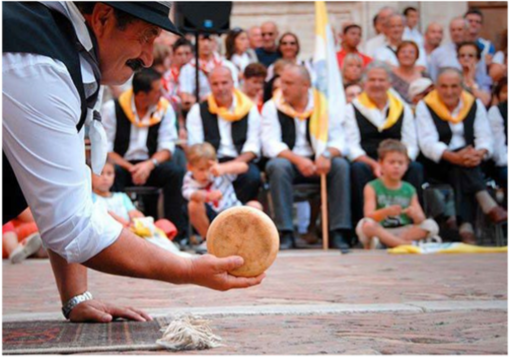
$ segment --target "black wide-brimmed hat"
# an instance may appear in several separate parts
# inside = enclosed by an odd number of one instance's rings
[[[151,24],[155,25],[165,30],[169,31],[178,35],[182,35],[174,24],[170,21],[169,16],[172,2],[154,2],[144,1],[142,2],[102,2],[112,7],[120,10]]]

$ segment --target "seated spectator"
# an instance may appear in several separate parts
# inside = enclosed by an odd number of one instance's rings
[[[507,55],[508,37],[507,30],[509,29],[505,29],[500,36],[501,36],[501,40],[500,49],[493,57],[489,67],[489,74],[492,79],[495,84],[503,78],[507,76]]]
[[[460,225],[460,236],[465,243],[474,244],[476,240],[473,228],[476,212],[476,201],[480,205],[481,209],[495,224],[507,220],[507,212],[496,204],[487,191],[481,168],[482,160],[493,155],[493,140],[486,111],[482,103],[462,88],[462,74],[459,70],[452,68],[447,68],[440,71],[436,85],[436,89],[427,95],[417,106],[416,116],[419,142],[421,150],[426,158],[424,162],[429,183],[448,183],[453,189],[455,193],[456,211]]]
[[[376,31],[376,36],[368,40],[365,45],[365,54],[370,57],[373,58],[376,50],[381,47],[386,45],[387,37],[387,28],[385,25],[388,17],[394,14],[395,10],[389,7],[382,7],[374,18],[374,27]]]
[[[118,100],[108,102],[102,107],[103,123],[107,134],[109,158],[115,163],[115,187],[117,191],[124,192],[125,186],[153,186],[163,189],[165,217],[177,226],[181,238],[186,228],[182,211],[183,200],[180,191],[184,174],[184,168],[178,166],[173,159],[177,134],[175,112],[167,100],[162,97],[162,89],[161,74],[152,69],[144,69],[133,76],[133,87],[121,95]],[[156,210],[157,204],[154,200],[148,214],[156,218]]]
[[[382,141],[386,139],[393,139],[401,141],[406,147],[411,162],[403,180],[410,182],[418,191],[419,199],[421,195],[420,191],[423,181],[423,171],[421,165],[415,161],[419,152],[413,115],[411,109],[400,99],[390,91],[390,69],[386,64],[375,61],[367,66],[364,83],[364,92],[346,107],[345,131],[347,140],[349,158],[352,162],[351,169],[351,177],[353,200],[353,216],[355,223],[363,217],[363,191],[366,184],[372,180],[381,176],[381,167],[377,159],[377,149]]]
[[[376,249],[379,243],[391,248],[401,245],[411,245],[416,241],[433,238],[438,234],[439,228],[436,222],[432,219],[427,220],[419,202],[416,189],[409,183],[402,180],[408,168],[409,160],[406,147],[400,141],[388,139],[381,142],[378,148],[378,155],[382,173],[380,177],[368,183],[364,189],[364,217],[357,225],[356,232],[365,249]]]
[[[439,23],[433,22],[427,26],[424,37],[424,44],[423,49],[425,50],[426,56],[427,68],[428,68],[432,52],[440,46],[443,39],[443,27]]]
[[[163,80],[163,88],[164,96],[172,105],[176,112],[180,111],[181,107],[184,111],[189,111],[190,102],[182,102],[179,91],[179,77],[182,67],[190,61],[193,55],[193,51],[191,43],[184,38],[179,38],[174,44],[172,48],[173,53],[170,67],[163,75],[162,82]]]
[[[162,248],[177,254],[181,251],[171,242],[177,234],[177,229],[171,222],[166,219],[160,219],[153,224],[157,228],[161,231],[152,230],[144,231],[147,233],[137,233],[137,219],[145,219],[145,215],[137,209],[126,193],[118,192],[110,192],[115,179],[115,168],[112,162],[107,161],[100,176],[92,173],[92,194],[93,202],[96,203],[106,212],[125,227],[131,229],[137,234],[146,239],[150,242]],[[151,218],[149,223],[154,222]]]
[[[485,39],[480,36],[483,26],[483,13],[478,9],[474,8],[469,10],[465,13],[464,18],[467,22],[469,26],[466,41],[470,41],[476,43],[481,53],[481,59],[483,58],[485,63],[489,64],[495,54],[495,48],[493,44],[489,40]]]
[[[2,228],[2,236],[3,259],[9,259],[12,264],[17,264],[30,257],[39,258],[47,258],[48,256],[46,251],[42,246],[42,241],[39,232],[29,207],[16,218],[6,223]]]
[[[264,65],[258,63],[254,63],[247,66],[244,71],[243,76],[244,80],[241,89],[244,94],[248,96],[257,107],[259,114],[262,110],[263,102],[263,98],[264,82],[267,75],[267,71]]]
[[[363,71],[363,61],[361,57],[357,54],[353,53],[348,53],[343,62],[342,73],[343,83],[360,83]]]
[[[457,49],[461,43],[465,42],[467,38],[467,34],[469,26],[465,19],[458,17],[451,20],[449,27],[451,42],[441,46],[432,52],[428,65],[428,72],[432,80],[436,82],[438,73],[441,68],[452,67],[461,70],[462,67],[458,59]],[[477,83],[487,83],[488,80],[487,67],[483,58],[477,63],[475,77]]]
[[[170,68],[172,59],[172,55],[171,48],[165,45],[159,43],[155,43],[153,50],[153,58],[154,58],[152,66],[154,69],[164,75]]]
[[[238,69],[240,78],[242,78],[242,74],[247,66],[252,63],[257,62],[257,58],[251,56],[252,54],[248,52],[249,48],[249,43],[248,34],[242,28],[236,27],[228,32],[225,41],[226,56],[227,60],[231,61]]]
[[[279,35],[277,25],[273,22],[269,21],[262,24],[261,27],[262,42],[262,46],[256,49],[255,51],[259,62],[268,68],[272,64],[281,57],[281,54],[279,53],[276,41]]]
[[[189,146],[200,143],[207,142],[211,144],[216,151],[220,163],[241,162],[248,164],[249,170],[238,177],[233,184],[237,195],[242,204],[257,199],[261,181],[260,171],[254,162],[260,155],[260,118],[257,108],[251,100],[240,91],[234,88],[232,74],[226,66],[213,69],[209,76],[212,92],[204,102],[194,105],[187,116],[187,128],[189,136]]]
[[[393,88],[402,98],[408,104],[412,104],[412,99],[408,96],[410,84],[414,81],[425,76],[422,67],[416,67],[416,61],[418,60],[420,51],[416,43],[409,41],[403,41],[397,48],[396,52],[399,66],[392,69],[391,82]]]
[[[269,180],[271,195],[276,215],[275,222],[280,234],[280,249],[289,249],[295,246],[292,217],[293,191],[292,185],[298,183],[320,183],[320,174],[327,174],[328,194],[329,229],[331,234],[331,246],[345,252],[349,250],[348,233],[351,229],[349,168],[348,163],[342,156],[345,152],[345,141],[340,124],[341,119],[330,119],[327,149],[318,156],[310,137],[311,128],[317,118],[314,114],[314,94],[311,88],[311,78],[305,67],[297,65],[287,65],[281,75],[281,90],[275,94],[274,98],[266,103],[263,108],[262,133],[264,155],[270,159],[265,169]]]
[[[463,78],[464,79],[463,84],[464,89],[469,92],[482,102],[485,106],[489,106],[491,99],[490,88],[492,82],[488,76],[485,77],[486,81],[484,82],[476,82],[476,67],[481,58],[481,51],[474,42],[463,42],[457,47],[458,60],[462,68]]]
[[[428,78],[424,77],[413,81],[409,87],[408,96],[411,100],[413,110],[414,112],[415,107],[418,103],[420,101],[434,89],[434,83]]]
[[[347,104],[351,103],[351,102],[361,94],[363,90],[361,86],[357,83],[349,83],[344,86],[345,95]]]
[[[188,163],[188,171],[185,176],[183,183],[182,193],[184,198],[188,201],[188,211],[190,222],[204,240],[202,244],[197,250],[198,253],[202,254],[207,252],[206,238],[209,226],[215,217],[224,210],[237,206],[242,206],[241,201],[237,198],[233,183],[236,179],[238,175],[246,173],[249,168],[245,162],[237,161],[231,161],[223,163],[218,163],[214,147],[208,142],[192,145],[187,153]],[[262,210],[261,204],[257,200],[253,200],[246,203],[245,205]]]
[[[491,127],[494,140],[494,152],[492,157],[495,167],[492,172],[492,175],[500,187],[506,190],[507,188],[507,177],[508,149],[507,140],[508,132],[507,124],[508,126],[507,85],[507,78],[505,77],[500,81],[496,87],[496,91],[498,103],[489,109],[488,116]]]
[[[280,75],[283,70],[285,66],[293,64],[292,62],[282,59],[278,59],[274,64],[273,76],[270,80],[265,83],[264,88],[264,96],[263,101],[264,103],[268,101],[272,98],[275,91],[280,88]],[[266,78],[267,80],[267,75]]]
[[[300,46],[298,37],[294,33],[287,32],[282,35],[279,41],[278,46],[278,50],[281,59],[285,60],[289,63],[301,65],[306,67],[308,71],[312,74],[312,68],[309,63],[305,61],[297,59],[300,51]],[[272,79],[274,75],[274,64],[269,66],[266,81],[268,81]]]
[[[341,50],[337,52],[337,57],[338,63],[340,68],[343,68],[343,63],[346,55],[350,53],[354,53],[358,55],[362,59],[363,63],[363,67],[369,64],[373,59],[368,56],[361,53],[358,49],[362,36],[362,29],[359,25],[355,24],[348,24],[344,26],[341,38]]]
[[[386,22],[387,43],[376,50],[374,54],[374,59],[385,62],[392,67],[398,66],[397,49],[402,42],[404,29],[405,19],[402,15],[398,14],[390,15]],[[425,70],[427,65],[424,51],[418,51],[418,58],[416,61],[416,66],[421,68],[421,70]]]
[[[258,48],[263,46],[262,37],[262,32],[260,27],[258,26],[252,26],[248,31],[249,42],[250,44],[250,49],[254,50]]]
[[[199,70],[199,102],[205,100],[211,91],[210,85],[208,81],[208,76],[213,69],[220,66],[226,67],[230,69],[234,77],[234,86],[238,88],[238,71],[235,65],[231,62],[223,58],[217,53],[213,51],[215,40],[209,35],[198,35],[199,62],[198,66]],[[196,68],[197,66],[195,57],[181,69],[179,77],[180,91],[183,97],[183,102],[188,101],[192,103],[196,102],[195,93],[196,95]]]
[[[423,36],[419,30],[419,13],[417,8],[413,7],[408,7],[402,12],[405,17],[405,26],[403,36],[403,40],[407,41],[411,41],[417,44],[420,48],[424,46],[424,40]]]

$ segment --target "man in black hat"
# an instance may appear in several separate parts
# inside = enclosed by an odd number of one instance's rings
[[[8,35],[4,38],[3,51],[3,195],[4,224],[30,205],[45,245],[48,251],[63,305],[63,314],[72,321],[87,321],[108,322],[117,317],[143,321],[152,319],[142,310],[119,307],[94,300],[87,290],[87,267],[113,274],[152,279],[175,283],[190,283],[220,290],[253,286],[260,283],[263,278],[238,278],[228,275],[227,271],[242,266],[242,257],[220,258],[205,256],[194,259],[184,259],[161,250],[124,229],[92,203],[90,171],[85,164],[84,137],[84,124],[88,126],[92,145],[92,171],[100,173],[106,158],[106,138],[98,108],[100,104],[100,85],[118,85],[128,80],[134,71],[152,64],[153,42],[162,29],[178,33],[168,17],[171,6],[165,2],[114,2],[110,3],[70,2],[11,2],[3,5],[3,26]]]

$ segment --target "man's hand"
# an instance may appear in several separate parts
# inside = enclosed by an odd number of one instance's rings
[[[372,169],[373,173],[376,178],[380,178],[382,175],[382,170],[380,164],[377,162],[376,161],[372,167]]]
[[[227,271],[236,269],[242,266],[244,262],[243,258],[238,256],[232,256],[224,258],[220,258],[210,255],[203,255],[203,256],[192,258],[189,273],[189,282],[198,285],[221,291],[226,291],[230,289],[251,287],[260,284],[265,277],[265,274],[262,274],[257,277],[248,278],[244,277],[237,277],[230,275]]]
[[[141,310],[130,307],[122,307],[106,303],[96,300],[90,300],[81,303],[74,307],[70,314],[70,322],[93,322],[106,323],[110,322],[116,318],[122,318],[131,320],[144,322],[147,321],[151,321],[152,319],[147,313]]]
[[[319,156],[316,160],[315,165],[316,163],[316,173],[319,175],[325,174],[326,175],[328,174],[331,168],[331,159],[327,159],[327,158],[323,156]]]
[[[155,167],[151,160],[149,160],[138,163],[131,168],[130,172],[132,176],[133,183],[136,185],[144,185],[146,182],[152,171]]]
[[[402,207],[399,205],[391,205],[393,206],[386,207],[385,210],[387,215],[392,217],[400,215],[402,212]]]
[[[303,157],[301,157],[296,165],[296,166],[302,175],[306,177],[310,177],[316,174],[316,167],[313,161],[307,158]]]

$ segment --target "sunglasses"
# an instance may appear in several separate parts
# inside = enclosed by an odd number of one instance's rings
[[[298,43],[292,41],[290,42],[281,42],[281,45],[290,45],[294,46]]]

